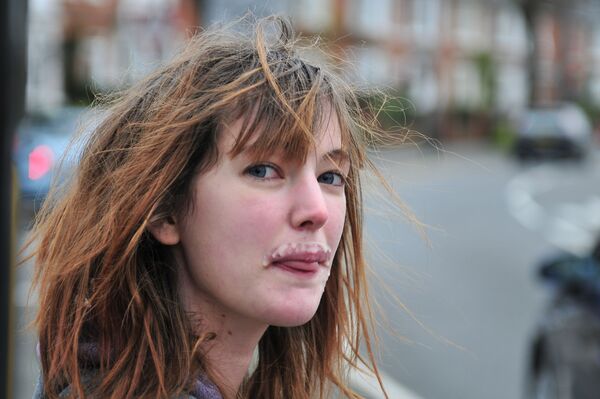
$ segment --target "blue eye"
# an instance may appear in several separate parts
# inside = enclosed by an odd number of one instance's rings
[[[261,179],[269,179],[276,178],[278,174],[277,170],[273,166],[262,164],[254,165],[246,169],[246,173],[256,178]]]
[[[343,186],[345,183],[345,179],[340,173],[334,172],[326,172],[319,176],[317,180],[318,180],[318,182],[335,186]]]

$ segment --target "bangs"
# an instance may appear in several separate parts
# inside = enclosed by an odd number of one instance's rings
[[[271,64],[268,69],[262,68],[259,73],[265,74],[264,83],[238,101],[228,114],[232,120],[242,119],[242,126],[234,144],[228,155],[234,157],[245,151],[252,160],[258,161],[276,153],[294,161],[305,162],[308,152],[315,149],[320,135],[326,131],[333,118],[337,118],[341,133],[342,150],[346,150],[350,142],[348,126],[344,126],[336,110],[330,84],[319,68],[308,65],[301,60],[293,59]]]

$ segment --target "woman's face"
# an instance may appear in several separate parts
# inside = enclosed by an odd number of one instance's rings
[[[284,158],[278,153],[254,163],[244,151],[233,159],[227,156],[241,128],[241,119],[221,131],[218,145],[219,161],[215,167],[195,177],[193,181],[193,205],[188,213],[177,220],[175,224],[180,245],[179,288],[187,310],[227,317],[234,317],[264,325],[293,326],[304,324],[312,318],[316,311],[330,273],[331,264],[342,234],[346,210],[344,179],[348,172],[349,162],[346,154],[341,148],[341,134],[337,118],[333,116],[317,135],[318,143],[314,151],[310,151],[305,163]]]

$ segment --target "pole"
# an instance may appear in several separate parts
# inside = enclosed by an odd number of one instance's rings
[[[26,20],[27,0],[5,0],[0,2],[0,151],[0,398],[12,398],[12,352],[14,328],[12,310],[12,289],[14,277],[16,228],[15,223],[15,188],[14,171],[11,159],[11,152],[15,130],[24,109],[26,66]]]

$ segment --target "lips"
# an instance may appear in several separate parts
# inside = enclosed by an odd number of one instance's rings
[[[331,251],[327,245],[315,242],[306,242],[302,243],[288,243],[281,245],[273,250],[265,259],[263,263],[265,267],[268,266],[273,266],[298,275],[303,275],[307,276],[316,274],[321,267],[329,267],[329,260],[331,256]]]
[[[304,274],[309,274],[316,273],[319,268],[319,263],[315,262],[310,263],[301,261],[287,260],[272,263],[272,266],[278,267],[288,271],[293,272]]]

